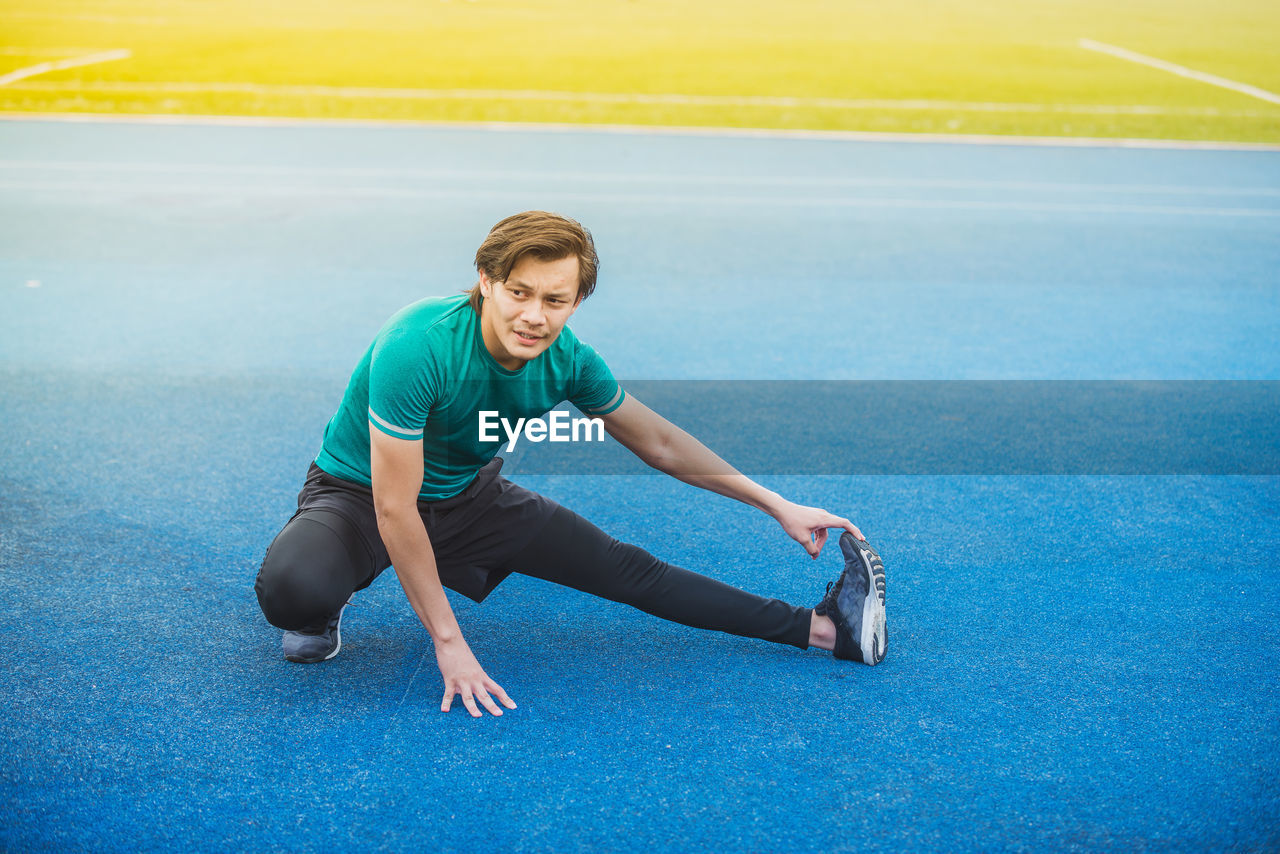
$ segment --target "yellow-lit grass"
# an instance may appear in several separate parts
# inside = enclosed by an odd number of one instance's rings
[[[669,0],[416,0],[346,3],[293,0],[212,2],[141,0],[0,0],[0,74],[48,59],[51,49],[131,49],[131,59],[44,74],[0,88],[0,111],[69,111],[431,120],[604,123],[1040,135],[1142,137],[1280,142],[1280,106],[1079,48],[1081,36],[1107,42],[1280,93],[1280,4],[1243,0],[1130,0],[1118,5],[1091,0],[962,2],[825,0],[673,2]],[[791,105],[632,103],[485,98],[359,97],[268,89],[260,92],[164,91],[168,83],[291,86],[786,97],[800,101]],[[930,103],[842,107],[813,104],[817,98]],[[979,108],[980,104],[1027,104],[1017,112]]]

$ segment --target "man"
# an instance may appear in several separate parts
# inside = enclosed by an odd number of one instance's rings
[[[517,707],[500,686],[484,672],[464,638],[442,587],[447,586],[479,602],[512,571],[574,587],[680,623],[804,647],[814,645],[874,666],[886,651],[883,564],[850,520],[787,501],[739,473],[688,434],[626,394],[601,358],[565,325],[595,286],[598,262],[591,236],[577,221],[535,210],[512,216],[495,225],[475,255],[479,279],[470,294],[421,300],[390,318],[357,366],[299,496],[298,511],[270,546],[255,584],[260,605],[269,622],[284,630],[284,657],[297,663],[327,660],[339,652],[341,615],[351,596],[392,564],[415,612],[430,634],[444,682],[443,712],[458,694],[473,717]],[[846,569],[813,610],[763,598],[661,561],[635,546],[620,543],[568,509],[499,476],[498,442],[483,442],[479,414],[497,412],[509,421],[542,416],[565,399],[603,423],[607,433],[651,466],[700,487],[767,511],[815,559],[826,542],[829,527],[840,527]]]

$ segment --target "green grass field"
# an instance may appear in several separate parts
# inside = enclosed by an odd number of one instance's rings
[[[552,122],[1239,141],[1280,143],[1280,104],[1083,48],[1080,39],[1102,42],[1280,94],[1280,4],[1258,0],[1130,0],[1117,4],[1091,0],[931,0],[706,0],[700,3],[671,0],[373,0],[369,2],[140,0],[0,0],[0,76],[60,59],[117,49],[129,50],[128,58],[37,74],[0,85],[0,111],[218,115],[452,121]]]

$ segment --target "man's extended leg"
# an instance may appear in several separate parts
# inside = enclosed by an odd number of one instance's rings
[[[661,561],[642,549],[616,540],[582,517],[559,506],[531,542],[512,557],[508,564],[513,571],[561,584],[614,601],[625,603],[661,618],[696,627],[794,645],[803,649],[809,646],[812,610],[755,595],[724,583]]]

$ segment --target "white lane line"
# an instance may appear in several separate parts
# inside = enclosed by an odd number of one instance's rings
[[[649,136],[656,136],[845,142],[897,143],[1029,147],[1112,148],[1171,150],[1280,152],[1280,144],[1218,140],[1188,140],[1120,137],[1083,137],[937,133],[884,132],[680,125],[647,125],[612,123],[497,122],[390,119],[328,118],[195,114],[136,114],[79,112],[0,111],[0,120],[21,123],[124,124],[253,128],[415,129],[437,132]]]
[[[436,189],[393,187],[275,187],[258,184],[241,185],[164,183],[147,186],[135,183],[0,181],[0,190],[41,192],[102,193],[146,198],[150,193],[185,194],[201,198],[224,197],[444,200],[468,199],[521,200],[534,195],[559,202],[653,203],[691,205],[866,209],[908,209],[1086,214],[1120,214],[1280,218],[1280,208],[1253,208],[1003,201],[878,198],[819,198],[807,195],[790,197],[707,194],[586,192],[499,190],[478,188]]]
[[[669,93],[628,93],[490,89],[394,88],[310,85],[281,85],[226,82],[38,81],[18,88],[37,90],[182,94],[234,94],[287,97],[326,97],[350,100],[485,101],[509,101],[672,106],[748,107],[788,109],[806,108],[852,111],[1035,113],[1102,115],[1159,115],[1250,118],[1271,115],[1266,111],[1228,110],[1212,107],[1182,107],[1178,106],[959,101],[918,99],[857,99],[778,96],[700,95]]]
[[[128,58],[132,55],[130,50],[124,49],[117,49],[88,55],[41,63],[16,70],[0,77],[0,86],[6,86],[19,80],[50,72],[88,65],[120,60]]]
[[[1251,96],[1273,104],[1280,104],[1280,95],[1254,86],[1185,67],[1180,65],[1115,46],[1085,38],[1081,38],[1078,45],[1082,48],[1106,54],[1132,62],[1145,65],[1177,75]]]
[[[315,178],[327,183],[347,179],[383,179],[399,182],[409,179],[432,181],[559,184],[563,182],[638,184],[662,184],[820,189],[838,187],[859,188],[1000,191],[1010,192],[1091,193],[1209,196],[1280,197],[1280,188],[1176,185],[1160,184],[1114,184],[956,179],[801,176],[718,175],[669,173],[542,170],[467,169],[448,168],[311,166],[83,161],[0,160],[0,170],[61,172],[220,176],[225,175]]]

